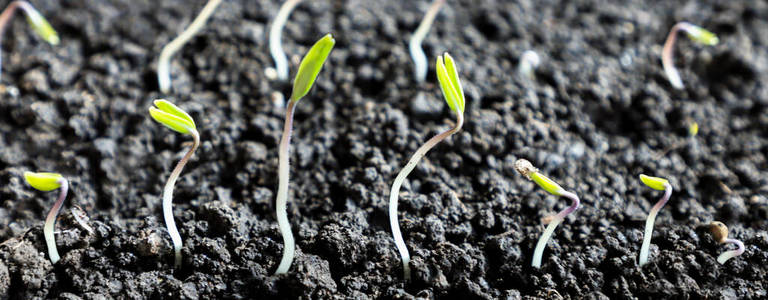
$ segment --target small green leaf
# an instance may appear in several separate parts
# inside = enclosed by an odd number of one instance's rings
[[[46,173],[24,172],[25,179],[29,185],[38,190],[43,191],[51,191],[57,189],[61,186],[62,175],[57,173]]]
[[[436,64],[436,71],[438,80],[445,99],[451,109],[451,110],[463,113],[464,109],[465,100],[462,87],[459,78],[456,66],[454,61],[448,53],[444,53],[444,56],[438,56]]]
[[[25,9],[27,20],[28,22],[35,32],[44,40],[52,45],[58,45],[60,41],[57,33],[46,19],[36,10],[30,6],[30,9]]]
[[[719,41],[718,37],[713,33],[699,26],[691,25],[689,29],[685,31],[688,34],[689,38],[693,40],[698,43],[711,46],[718,45]]]
[[[196,131],[196,126],[191,116],[172,103],[163,99],[154,100],[154,104],[158,108],[152,107],[149,108],[149,113],[154,120],[177,132],[184,134],[190,134],[194,131]]]
[[[653,189],[658,190],[665,190],[668,185],[669,185],[668,180],[663,178],[649,176],[642,174],[640,176],[641,181],[647,186]]]
[[[326,60],[335,44],[335,41],[331,34],[327,34],[315,43],[302,60],[295,78],[292,92],[291,101],[298,101],[307,94],[313,85]]]
[[[688,130],[689,136],[693,137],[697,135],[699,130],[699,126],[697,122],[692,122],[689,126]]]
[[[552,180],[538,172],[534,172],[530,174],[530,178],[541,187],[541,188],[550,193],[557,196],[561,196],[564,189],[558,184]]]

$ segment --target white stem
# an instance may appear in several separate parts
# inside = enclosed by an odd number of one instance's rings
[[[190,131],[194,138],[194,144],[181,160],[178,163],[172,172],[164,188],[163,193],[162,205],[164,220],[173,244],[175,259],[175,267],[177,268],[181,266],[182,259],[181,250],[183,246],[181,237],[174,220],[173,214],[172,201],[175,184],[183,168],[189,160],[199,145],[199,135],[197,131],[193,130]]]
[[[289,166],[290,140],[292,132],[293,117],[296,103],[299,102],[292,99],[288,104],[286,111],[286,119],[283,133],[279,147],[278,177],[279,181],[276,199],[276,215],[279,229],[281,233],[284,243],[284,248],[282,258],[275,274],[283,274],[287,272],[291,265],[295,255],[295,241],[290,226],[287,215],[287,207],[289,180]]]
[[[421,45],[429,30],[440,8],[446,0],[434,0],[417,29],[412,36],[409,43],[409,50],[414,63],[415,80],[420,83],[425,81],[427,73],[427,63],[426,56],[421,46]]]
[[[54,228],[57,216],[63,206],[63,202],[65,201],[68,190],[68,181],[62,177],[58,182],[60,185],[60,194],[46,218],[44,225],[43,231],[50,259],[53,264],[57,263],[60,259],[59,252],[58,254],[54,233]]]
[[[725,243],[731,243],[736,245],[737,249],[735,250],[727,251],[718,256],[717,261],[721,264],[725,264],[727,260],[728,260],[734,257],[741,255],[745,250],[744,244],[740,241],[735,239],[727,239],[726,238]]]
[[[544,249],[546,248],[546,244],[550,239],[553,233],[556,228],[563,220],[562,218],[555,217],[548,225],[538,241],[536,246],[534,252],[532,263],[532,267],[536,268],[540,268]]]
[[[181,34],[162,49],[158,62],[158,81],[161,92],[166,94],[170,92],[171,84],[170,71],[170,58],[204,26],[208,18],[210,17],[222,0],[209,0],[200,13],[186,29]]]
[[[279,10],[271,26],[269,34],[269,50],[275,62],[275,66],[277,74],[279,80],[283,81],[287,80],[289,71],[288,66],[288,61],[281,44],[282,30],[291,12],[302,0],[286,0]]]
[[[646,221],[645,230],[642,244],[641,249],[639,256],[639,265],[641,266],[647,263],[649,256],[649,252],[655,220],[659,211],[666,203],[669,199],[671,195],[672,191],[672,187],[667,182],[665,185],[665,193],[663,197],[658,201],[650,211],[649,215]]]

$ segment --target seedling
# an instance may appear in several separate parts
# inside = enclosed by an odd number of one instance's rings
[[[60,40],[57,33],[46,19],[27,1],[12,1],[0,15],[0,42],[7,25],[15,12],[19,8],[25,13],[28,22],[34,31],[45,41],[54,46],[59,44]],[[2,69],[1,67],[2,59],[0,54],[0,73]]]
[[[642,266],[648,262],[649,251],[650,247],[653,229],[656,217],[661,208],[666,204],[670,197],[672,192],[672,188],[667,179],[657,177],[653,177],[642,174],[640,176],[641,181],[647,186],[656,190],[664,190],[664,195],[651,209],[645,224],[645,230],[639,258],[639,265]]]
[[[728,239],[728,229],[726,225],[721,222],[717,221],[710,222],[710,230],[716,241],[722,244],[728,243],[733,244],[737,246],[736,250],[727,251],[719,255],[717,259],[718,263],[723,264],[728,260],[744,253],[745,249],[744,244],[740,240],[732,239]]]
[[[173,244],[175,256],[175,267],[178,268],[181,264],[182,258],[181,254],[182,240],[177,228],[173,217],[172,204],[173,192],[175,184],[182,170],[200,144],[200,138],[194,122],[190,115],[172,103],[162,99],[154,100],[155,107],[149,107],[150,116],[156,121],[170,129],[185,135],[191,135],[194,141],[193,145],[178,163],[171,173],[165,186],[163,192],[162,206],[165,223]]]
[[[409,41],[409,50],[414,62],[414,66],[415,78],[418,83],[421,83],[425,81],[427,73],[427,58],[421,46],[424,39],[429,31],[432,24],[441,7],[445,2],[445,0],[434,0],[424,17]]]
[[[667,155],[671,151],[680,147],[684,146],[694,140],[697,135],[699,130],[699,126],[697,122],[693,121],[688,124],[687,132],[688,130],[688,139],[681,142],[676,143],[666,148],[661,152],[656,155],[655,158],[657,160]]]
[[[518,73],[526,78],[534,78],[534,70],[538,67],[541,62],[539,55],[535,51],[527,50],[522,55],[519,62],[518,67]]]
[[[459,78],[457,68],[453,59],[447,52],[443,56],[438,56],[436,64],[436,71],[438,80],[445,99],[449,106],[456,114],[457,121],[453,127],[435,136],[430,139],[416,151],[397,176],[392,186],[389,197],[389,213],[391,229],[396,246],[402,259],[404,278],[406,281],[410,281],[410,255],[404,241],[399,227],[397,211],[399,192],[401,186],[406,178],[430,149],[439,143],[460,130],[463,125],[463,116],[465,104],[465,100],[463,90]]]
[[[545,230],[539,239],[535,248],[532,263],[533,268],[540,268],[543,252],[554,231],[559,224],[563,222],[565,217],[575,211],[580,206],[580,198],[574,193],[567,191],[555,182],[539,172],[528,160],[522,159],[518,159],[515,163],[515,168],[520,174],[533,181],[543,189],[553,195],[567,198],[571,200],[571,206],[562,210],[558,214],[551,218]]]
[[[275,69],[277,73],[277,77],[280,81],[284,81],[288,79],[289,71],[287,58],[283,50],[281,42],[282,30],[290,14],[293,10],[302,0],[286,0],[279,10],[271,26],[269,34],[269,45],[270,53],[275,61]]]
[[[209,18],[213,13],[222,0],[209,0],[203,8],[200,13],[186,29],[177,37],[165,46],[162,50],[158,60],[157,73],[158,71],[158,82],[160,90],[163,94],[168,94],[171,88],[170,67],[170,58],[194,36],[206,23]]]
[[[54,235],[54,228],[56,220],[66,198],[68,190],[68,182],[61,174],[55,173],[41,173],[25,172],[24,176],[27,183],[34,188],[41,191],[51,191],[56,189],[60,189],[60,194],[54,205],[48,214],[45,221],[43,231],[48,250],[50,260],[54,264],[61,260],[58,252]]]
[[[293,117],[296,104],[309,92],[324,64],[335,44],[335,41],[331,34],[327,34],[315,43],[302,60],[295,78],[291,97],[286,110],[286,119],[283,132],[279,146],[278,161],[278,173],[279,179],[278,191],[276,197],[276,213],[279,229],[284,241],[284,249],[282,258],[275,274],[283,274],[287,272],[291,265],[295,254],[295,242],[287,216],[287,204],[289,180],[289,162],[290,140],[292,132]]]
[[[662,60],[663,68],[672,86],[677,89],[683,89],[684,87],[683,83],[677,70],[674,65],[673,59],[674,47],[678,31],[682,31],[686,33],[691,40],[698,43],[711,46],[718,44],[719,40],[715,34],[705,29],[687,22],[679,22],[673,26],[665,42],[662,52]]]

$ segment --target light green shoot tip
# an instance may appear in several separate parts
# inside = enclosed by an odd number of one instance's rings
[[[444,56],[438,56],[436,64],[436,71],[438,80],[445,99],[451,109],[460,113],[464,113],[465,103],[465,99],[463,91],[456,66],[454,61],[448,53],[444,53]]]
[[[41,191],[51,191],[57,189],[61,187],[61,179],[64,177],[60,174],[56,173],[47,173],[43,172],[39,173],[33,172],[25,172],[24,177],[28,184],[34,188]]]
[[[669,184],[668,180],[663,178],[649,176],[642,174],[640,176],[641,181],[647,186],[653,189],[662,191],[666,189],[666,188]]]
[[[196,131],[196,125],[190,115],[172,103],[163,99],[154,100],[155,107],[150,107],[149,112],[152,118],[156,121],[175,131],[184,134],[191,134]]]
[[[697,122],[692,122],[689,126],[688,130],[689,136],[693,137],[697,135],[699,130],[699,126]]]
[[[60,41],[59,37],[57,33],[46,19],[36,10],[32,9],[28,9],[26,12],[27,20],[30,25],[39,36],[47,42],[52,45],[58,45]]]
[[[718,45],[719,41],[718,37],[713,33],[699,26],[691,25],[691,27],[686,31],[690,39],[691,39],[698,43],[711,46]]]
[[[314,44],[302,60],[295,78],[291,97],[291,101],[298,101],[307,94],[313,85],[326,60],[335,44],[335,40],[331,34],[327,34]]]
[[[561,196],[564,189],[558,184],[552,180],[538,172],[536,172],[531,174],[531,179],[536,183],[543,189],[548,192],[556,196]]]

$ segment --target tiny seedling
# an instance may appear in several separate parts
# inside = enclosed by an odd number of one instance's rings
[[[421,83],[425,81],[427,73],[427,58],[421,46],[424,39],[429,31],[432,24],[441,7],[445,2],[445,0],[434,0],[424,17],[409,41],[409,50],[414,63],[414,70],[417,82]]]
[[[571,200],[571,206],[567,207],[551,218],[545,230],[539,239],[535,248],[532,263],[533,268],[540,268],[543,252],[554,231],[558,225],[564,221],[565,217],[575,211],[580,206],[580,200],[576,194],[571,192],[567,191],[555,182],[539,172],[528,160],[522,159],[518,159],[515,163],[515,169],[522,175],[528,179],[533,181],[543,189],[553,195],[567,198]]]
[[[443,56],[437,57],[436,70],[438,80],[445,99],[449,106],[456,114],[457,119],[455,125],[451,128],[435,136],[430,139],[416,151],[397,176],[392,186],[389,197],[389,213],[391,229],[396,246],[401,256],[403,265],[404,277],[406,281],[410,281],[410,255],[403,238],[399,227],[397,210],[399,191],[405,179],[425,155],[431,149],[440,142],[459,131],[463,127],[465,100],[463,90],[459,78],[457,68],[453,59],[447,52]]]
[[[163,192],[162,204],[164,219],[173,244],[175,256],[175,267],[180,267],[182,259],[181,252],[182,240],[177,228],[173,217],[172,202],[174,186],[182,170],[200,144],[200,138],[194,122],[190,115],[172,103],[162,99],[154,100],[155,107],[149,107],[150,116],[156,121],[170,129],[185,135],[191,135],[194,141],[193,145],[178,163],[171,173],[165,186]]]
[[[722,244],[728,243],[733,244],[737,246],[736,250],[727,251],[719,255],[717,259],[718,263],[725,264],[727,260],[731,259],[744,253],[745,249],[744,244],[740,240],[728,238],[728,230],[727,226],[723,223],[718,221],[714,221],[710,223],[710,230],[716,241]]]
[[[522,55],[519,62],[518,67],[518,73],[526,78],[534,78],[534,70],[538,67],[541,62],[539,55],[535,51],[527,50]]]
[[[672,192],[672,187],[668,180],[663,178],[647,176],[641,173],[640,177],[641,181],[647,186],[656,190],[662,190],[665,192],[663,196],[651,209],[646,222],[642,245],[639,257],[639,265],[642,266],[648,262],[649,252],[653,230],[654,224],[658,213],[665,204],[666,204],[670,197]]]
[[[25,172],[24,176],[27,183],[34,188],[41,191],[51,191],[56,189],[60,189],[60,194],[54,205],[48,214],[45,221],[43,231],[48,250],[50,260],[54,264],[61,260],[58,252],[54,235],[54,228],[56,220],[66,198],[68,190],[68,182],[61,174],[55,173],[43,173]]]
[[[687,133],[688,131],[688,139],[681,142],[676,143],[666,148],[655,156],[656,160],[660,159],[665,156],[671,151],[683,146],[684,146],[694,140],[697,135],[699,131],[699,126],[697,122],[693,121],[688,124]]]
[[[278,191],[276,197],[276,213],[279,229],[284,241],[284,249],[282,259],[274,274],[285,274],[291,266],[295,253],[295,242],[287,216],[287,206],[289,179],[289,162],[290,140],[292,132],[293,118],[296,104],[309,92],[336,42],[331,34],[327,34],[315,43],[302,60],[295,78],[291,97],[286,110],[286,119],[283,132],[279,146],[278,160]]]
[[[690,39],[698,43],[711,46],[718,44],[719,40],[715,34],[705,29],[687,22],[679,22],[673,26],[669,34],[668,35],[662,50],[662,62],[663,68],[672,86],[677,89],[683,89],[684,87],[683,83],[673,61],[674,45],[676,41],[678,31],[682,31],[686,33]]]
[[[170,66],[170,58],[194,36],[205,24],[222,0],[209,0],[203,8],[200,13],[186,29],[182,33],[163,48],[159,57],[157,66],[158,80],[160,91],[165,94],[169,93],[171,89]]]
[[[290,14],[293,10],[302,0],[286,0],[279,10],[278,13],[273,21],[269,34],[269,46],[270,52],[275,62],[275,69],[277,74],[277,78],[281,81],[287,81],[289,73],[288,62],[281,43],[282,30]]]
[[[0,42],[4,32],[12,17],[17,9],[22,9],[26,16],[28,22],[35,32],[45,41],[52,45],[58,45],[60,41],[59,37],[57,33],[46,19],[27,1],[13,1],[6,7],[0,15]],[[2,59],[0,54],[0,73],[2,69],[1,67]]]

